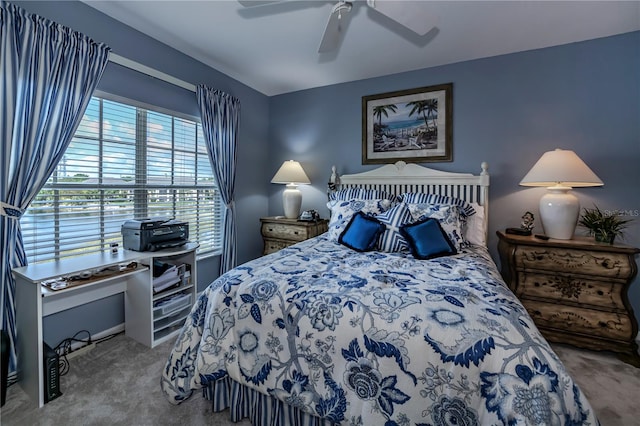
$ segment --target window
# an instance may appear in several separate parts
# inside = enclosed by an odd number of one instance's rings
[[[21,224],[25,249],[30,263],[48,261],[76,255],[108,250],[111,242],[121,243],[121,225],[126,220],[134,218],[159,217],[175,218],[189,223],[189,240],[200,244],[199,255],[219,253],[221,249],[222,219],[222,202],[211,168],[204,143],[201,124],[195,121],[98,97],[93,97],[69,146],[54,172],[22,218]]]

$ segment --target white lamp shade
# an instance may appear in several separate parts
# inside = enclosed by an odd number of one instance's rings
[[[559,185],[567,187],[583,187],[602,186],[603,182],[598,177],[573,151],[567,150],[555,149],[557,150],[545,152],[542,156],[520,182],[521,186],[539,186],[546,187],[560,184]]]
[[[272,179],[270,183],[287,184],[310,184],[310,181],[299,162],[292,160],[288,160],[283,163]]]
[[[544,153],[519,184],[523,186],[547,187],[548,192],[541,197],[539,207],[541,221],[546,235],[551,238],[568,240],[572,239],[579,216],[580,206],[578,198],[569,192],[572,187],[584,187],[601,186],[604,184],[594,173],[573,151],[558,149]]]
[[[286,184],[287,186],[283,193],[283,205],[285,217],[289,219],[295,219],[300,215],[300,211],[302,200],[302,194],[297,187],[298,184],[310,184],[310,180],[299,163],[293,160],[289,160],[284,162],[270,182],[275,183]]]

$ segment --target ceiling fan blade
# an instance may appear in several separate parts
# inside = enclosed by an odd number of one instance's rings
[[[300,1],[278,0],[266,0],[262,1],[256,0],[236,0],[242,7],[239,8],[237,12],[240,16],[250,19],[282,13],[287,13],[312,8],[324,7],[328,1]]]
[[[322,53],[332,51],[338,47],[348,24],[348,17],[352,7],[351,3],[347,2],[340,2],[334,6],[334,7],[328,21],[317,53]]]
[[[428,14],[429,2],[417,1],[370,0],[367,0],[367,5],[371,8],[382,14],[406,27],[412,31],[422,36],[428,33],[439,21],[437,16],[433,16]]]
[[[274,3],[278,3],[282,1],[283,0],[262,0],[264,1],[258,0],[237,0],[242,6],[247,7],[253,7],[265,5]]]

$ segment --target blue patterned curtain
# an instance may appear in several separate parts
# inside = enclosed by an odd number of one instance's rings
[[[220,190],[222,198],[226,206],[224,220],[223,249],[220,267],[221,274],[236,266],[236,239],[235,208],[234,201],[237,139],[240,110],[240,104],[239,100],[223,92],[209,88],[204,85],[198,85],[196,93],[201,115],[203,131],[206,141],[207,149],[212,168]]]
[[[27,261],[23,245],[19,219],[54,170],[69,144],[108,61],[109,48],[105,44],[96,43],[79,33],[38,16],[29,14],[25,10],[4,1],[0,1],[0,98],[0,142],[2,146],[0,161],[0,243],[2,248],[0,259],[2,327],[11,338],[10,375],[14,376],[16,371],[15,284],[11,272],[12,268],[26,265]]]

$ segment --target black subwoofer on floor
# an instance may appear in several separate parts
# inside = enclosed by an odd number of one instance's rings
[[[47,403],[62,395],[60,390],[59,371],[59,355],[43,341],[44,354],[43,352],[44,382],[44,402]]]
[[[9,358],[10,346],[10,341],[8,335],[5,330],[0,330],[0,360],[1,364],[0,367],[1,385],[0,383],[1,391],[1,406],[4,406],[6,399],[7,386],[8,374]]]

